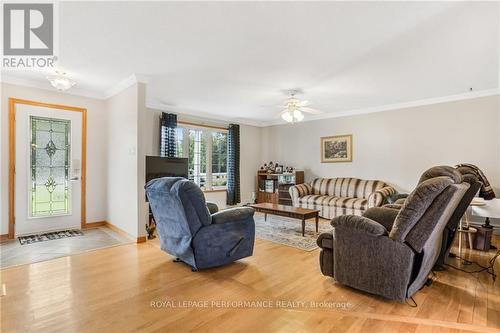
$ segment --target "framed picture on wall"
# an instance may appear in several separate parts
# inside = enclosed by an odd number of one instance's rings
[[[321,137],[321,163],[348,162],[352,162],[352,135],[341,135],[337,136]]]

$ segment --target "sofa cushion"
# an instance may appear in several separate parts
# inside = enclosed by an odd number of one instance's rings
[[[362,210],[366,210],[368,207],[368,200],[361,198],[343,197],[339,197],[323,195],[309,195],[298,198],[298,200],[302,207],[307,205],[314,206],[325,206],[346,208],[351,209]]]
[[[373,180],[363,180],[355,178],[317,178],[311,183],[313,194],[318,195],[325,195],[337,197],[364,198],[368,198],[370,194],[377,190],[387,186],[387,184],[381,181]]]

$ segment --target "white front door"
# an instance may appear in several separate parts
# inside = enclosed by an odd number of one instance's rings
[[[81,228],[81,169],[82,147],[82,113],[58,109],[22,104],[17,104],[15,118],[16,133],[15,158],[15,230],[16,236],[42,232],[74,228]]]

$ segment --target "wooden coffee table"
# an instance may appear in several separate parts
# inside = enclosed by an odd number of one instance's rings
[[[316,232],[318,232],[319,210],[308,209],[284,205],[268,203],[260,203],[258,204],[254,204],[248,205],[257,211],[265,214],[265,221],[267,221],[267,214],[275,215],[293,218],[300,219],[302,222],[302,237],[305,233],[305,220],[311,218],[315,218]]]

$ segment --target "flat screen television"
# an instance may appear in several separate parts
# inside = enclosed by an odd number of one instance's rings
[[[177,158],[154,156],[146,156],[146,183],[153,179],[157,178],[166,177],[181,177],[188,178],[188,158]]]

